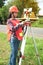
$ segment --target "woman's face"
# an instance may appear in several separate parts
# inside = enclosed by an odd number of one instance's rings
[[[16,18],[18,14],[18,12],[14,12],[13,14],[13,18],[14,16]]]

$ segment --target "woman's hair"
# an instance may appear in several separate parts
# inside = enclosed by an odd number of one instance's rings
[[[12,13],[13,14],[15,13],[13,12],[9,14],[8,19],[12,17]]]
[[[13,14],[15,13],[13,12],[9,14],[8,19],[12,17],[12,13]]]
[[[11,18],[12,14],[10,13],[8,17],[8,19]]]

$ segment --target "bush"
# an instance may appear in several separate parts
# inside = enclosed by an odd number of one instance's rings
[[[0,10],[0,21],[5,24],[7,20],[8,16],[8,7],[7,6],[3,6]]]

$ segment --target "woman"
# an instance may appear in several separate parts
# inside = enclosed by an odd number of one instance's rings
[[[15,6],[13,6],[9,8],[10,17],[7,21],[8,34],[8,39],[10,42],[11,48],[11,52],[10,61],[9,65],[16,65],[16,60],[18,49],[20,42],[23,38],[23,29],[21,28],[25,27],[23,26],[28,24],[24,23],[20,23],[20,21],[15,18],[17,17],[19,10],[18,12],[18,8]]]

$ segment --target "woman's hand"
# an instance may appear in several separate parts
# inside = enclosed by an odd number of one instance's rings
[[[24,22],[24,25],[31,26],[31,22]]]

